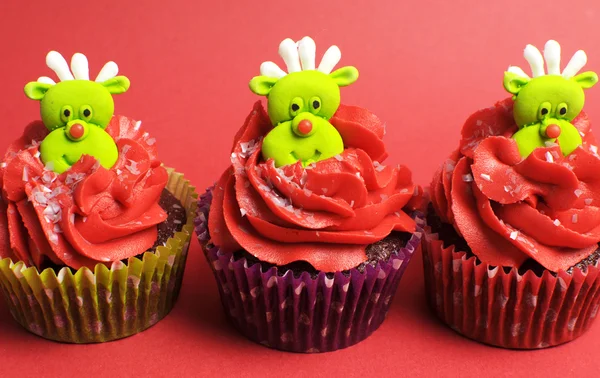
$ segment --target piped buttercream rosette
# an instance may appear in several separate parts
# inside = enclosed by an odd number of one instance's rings
[[[512,99],[507,99],[470,117],[463,128],[460,146],[436,174],[432,184],[432,201],[437,213],[444,221],[453,225],[480,260],[490,265],[519,267],[529,257],[551,271],[566,270],[592,254],[598,247],[600,235],[600,160],[594,136],[590,131],[590,123],[583,112],[573,122],[583,139],[583,144],[566,157],[562,154],[558,145],[550,143],[546,148],[538,148],[525,159],[520,156],[515,141],[509,137],[517,130],[512,117]]]
[[[92,269],[98,263],[108,263],[128,258],[143,253],[155,243],[157,236],[157,225],[166,219],[166,214],[157,204],[168,179],[168,174],[156,157],[156,141],[141,129],[141,123],[125,117],[114,116],[106,130],[116,141],[120,153],[119,160],[112,169],[108,170],[99,165],[93,157],[84,156],[65,173],[58,175],[52,171],[52,167],[45,167],[40,160],[39,143],[49,133],[41,122],[35,122],[29,125],[21,138],[11,144],[0,169],[0,183],[3,193],[0,203],[0,250],[4,256],[41,268],[47,260],[60,266],[67,266],[77,269],[85,265]]]
[[[382,239],[394,231],[415,232],[415,222],[405,211],[410,212],[420,205],[422,198],[422,189],[412,183],[410,171],[405,166],[392,167],[379,164],[387,155],[383,144],[384,126],[378,118],[364,109],[341,105],[331,122],[344,138],[345,152],[332,158],[312,164],[305,169],[300,163],[276,168],[272,160],[262,161],[260,153],[261,139],[273,128],[260,102],[257,102],[253,110],[236,136],[231,156],[232,164],[221,177],[214,190],[209,221],[209,226],[212,242],[222,250],[232,252],[243,248],[258,259],[280,266],[296,261],[306,261],[320,271],[340,271],[356,267],[366,260],[365,247]]]

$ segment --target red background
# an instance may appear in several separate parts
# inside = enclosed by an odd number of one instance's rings
[[[0,0],[0,90],[1,151],[21,133],[23,127],[38,116],[38,104],[23,96],[23,85],[43,75],[53,76],[43,61],[46,53],[55,48],[68,58],[78,50],[89,57],[93,76],[107,60],[115,60],[132,82],[130,91],[116,99],[116,112],[144,121],[145,128],[158,138],[160,155],[164,163],[181,171],[201,190],[210,185],[228,165],[230,142],[257,98],[246,85],[264,60],[280,61],[276,51],[280,41],[288,36],[296,40],[308,34],[316,40],[319,59],[326,47],[337,43],[343,54],[341,65],[355,65],[362,75],[356,84],[342,90],[343,102],[367,107],[387,122],[388,163],[403,163],[412,168],[416,182],[426,185],[437,166],[456,145],[463,120],[472,112],[507,96],[502,87],[502,73],[511,63],[530,71],[521,54],[527,42],[542,47],[547,39],[557,39],[563,46],[563,65],[578,48],[586,49],[590,62],[587,69],[600,71],[599,1],[468,1],[424,0],[405,2],[394,0],[344,1],[234,1],[230,0],[74,1]],[[453,376],[525,375],[532,376],[597,376],[600,328],[597,324],[584,336],[570,344],[542,351],[517,352],[484,346],[464,338],[437,322],[425,305],[420,255],[414,260],[403,279],[387,320],[371,338],[349,349],[322,355],[287,354],[255,345],[237,334],[224,319],[213,277],[196,242],[190,252],[181,298],[170,315],[151,329],[130,338],[110,343],[82,346],[57,344],[29,334],[13,321],[4,304],[0,302],[0,376],[133,376],[213,376],[218,375],[355,376],[422,375]],[[600,86],[589,91],[586,108],[592,120],[600,120]]]

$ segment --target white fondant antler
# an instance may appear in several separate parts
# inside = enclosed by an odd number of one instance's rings
[[[73,55],[71,62],[71,69],[74,77],[78,80],[89,80],[89,68],[88,61],[86,56],[80,53],[77,53]]]
[[[576,52],[562,72],[560,71],[561,49],[559,43],[553,40],[549,40],[545,45],[543,57],[539,50],[534,45],[527,45],[524,51],[524,56],[530,66],[533,77],[545,76],[544,67],[544,58],[547,66],[548,75],[561,75],[567,79],[574,77],[584,66],[587,62],[587,57],[584,51],[580,50]],[[510,66],[507,71],[528,79],[529,77],[521,68],[514,66]]]
[[[578,50],[573,56],[563,71],[563,76],[566,78],[570,78],[574,76],[584,67],[587,62],[587,56],[583,50]]]
[[[279,54],[283,59],[286,65],[287,73],[275,63],[271,61],[263,62],[260,67],[260,71],[261,75],[269,77],[280,78],[285,76],[289,73],[297,72],[305,70],[318,70],[328,75],[341,59],[341,50],[336,46],[331,46],[324,55],[317,69],[316,66],[316,45],[313,39],[307,36],[296,42],[288,38],[282,41],[279,47]]]
[[[553,40],[549,40],[546,44],[544,50],[544,57],[546,61],[549,76],[550,75],[560,75],[561,48],[559,43]]]
[[[89,66],[87,57],[83,54],[79,53],[74,54],[71,60],[70,68],[64,57],[59,53],[55,51],[50,51],[46,57],[46,65],[55,72],[59,79],[59,81],[78,80],[90,80],[89,75]],[[104,65],[95,80],[97,82],[103,82],[117,76],[118,72],[118,65],[111,61]],[[49,77],[43,76],[38,78],[37,82],[45,84],[56,85],[55,81]]]
[[[55,72],[58,77],[60,81],[75,80],[64,57],[59,53],[55,51],[52,51],[47,54],[46,58],[46,62],[47,66]]]
[[[108,61],[103,67],[99,73],[95,80],[97,82],[103,82],[112,78],[116,77],[118,73],[118,67],[116,63],[112,61]]]

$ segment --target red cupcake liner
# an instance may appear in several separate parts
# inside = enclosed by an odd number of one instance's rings
[[[530,270],[522,275],[515,269],[505,269],[477,262],[474,256],[467,258],[467,252],[457,251],[453,245],[445,247],[437,235],[426,226],[423,241],[423,260],[426,291],[430,307],[441,320],[457,332],[476,341],[500,347],[518,349],[533,349],[551,347],[571,341],[583,334],[591,325],[596,317],[600,306],[600,270],[597,266],[589,266],[586,271],[576,268],[570,273],[561,270],[555,275],[545,270],[540,278]]]
[[[196,229],[199,240],[216,279],[225,313],[234,326],[244,335],[251,340],[269,347],[286,351],[311,353],[332,351],[350,346],[365,339],[381,325],[391,304],[400,280],[413,255],[421,246],[422,228],[415,232],[405,246],[393,254],[388,261],[382,261],[375,267],[367,266],[363,273],[356,269],[328,274],[321,272],[315,277],[306,272],[297,277],[289,270],[282,275],[276,266],[263,272],[259,263],[249,266],[246,259],[235,260],[232,253],[222,253],[219,248],[208,246],[207,220],[212,194],[210,188],[200,199]],[[416,218],[418,225],[424,224],[423,218],[419,214]]]

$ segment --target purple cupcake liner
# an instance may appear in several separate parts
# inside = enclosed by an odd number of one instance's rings
[[[414,253],[421,248],[422,227],[424,220],[420,213],[415,215],[418,228],[404,247],[393,254],[388,261],[382,261],[375,267],[367,266],[362,273],[356,269],[328,274],[321,272],[314,278],[306,271],[296,278],[290,269],[281,276],[275,266],[263,272],[259,263],[249,266],[246,259],[235,260],[232,253],[222,253],[218,247],[210,246],[207,225],[208,214],[213,191],[209,188],[199,201],[196,231],[204,253],[216,278],[224,311],[235,327],[249,339],[269,347],[286,351],[311,353],[332,351],[348,347],[365,339],[381,325],[391,304],[400,280]]]

